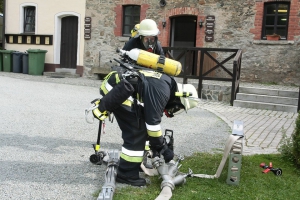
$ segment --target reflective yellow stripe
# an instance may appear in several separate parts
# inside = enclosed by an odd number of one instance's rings
[[[148,151],[150,150],[149,145],[149,141],[146,141],[145,146],[145,150]]]
[[[143,161],[143,156],[139,157],[137,156],[135,157],[129,156],[125,154],[121,153],[120,157],[129,162],[132,162],[139,163]]]
[[[132,102],[130,100],[126,100],[121,104],[131,107],[132,106]]]
[[[121,81],[120,80],[117,72],[115,75],[116,82],[117,84]]]
[[[180,97],[187,97],[192,96],[192,93],[188,92],[175,92],[175,96]]]
[[[162,134],[161,130],[157,131],[153,131],[147,130],[148,135],[151,137],[158,137],[162,136]]]
[[[107,94],[109,92],[106,87],[106,82],[107,84],[108,80],[113,73],[115,73],[115,71],[114,71],[112,72],[111,72],[105,77],[103,82],[102,83],[100,89],[105,93],[103,94]]]
[[[97,152],[100,148],[100,145],[95,145],[95,149]]]
[[[103,92],[105,95],[109,92],[108,91],[105,86],[107,82],[108,81],[103,81],[103,83],[102,83],[100,88]]]

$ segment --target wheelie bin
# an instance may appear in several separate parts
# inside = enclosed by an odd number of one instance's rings
[[[28,54],[28,73],[31,75],[42,75],[44,71],[45,55],[47,51],[48,50],[34,49],[29,49],[27,50]]]
[[[0,50],[1,54],[2,52],[3,66],[3,71],[8,72],[12,72],[12,53],[15,51],[11,50]]]
[[[13,72],[16,73],[22,73],[22,57],[23,53],[21,52],[16,51],[12,53],[13,61]]]

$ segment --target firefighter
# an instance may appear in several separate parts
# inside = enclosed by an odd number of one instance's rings
[[[107,75],[101,85],[100,92],[104,97],[108,95],[111,99],[104,102],[101,99],[99,108],[93,112],[98,119],[103,120],[106,116],[107,110],[100,110],[101,104],[113,104],[115,95],[110,95],[114,93],[120,96],[124,93],[125,97],[119,97],[117,101],[123,98],[127,100],[122,103],[119,107],[109,111],[113,112],[115,116],[122,133],[123,142],[118,169],[116,180],[118,182],[136,186],[142,186],[146,185],[146,180],[139,177],[140,166],[143,160],[146,141],[149,141],[151,149],[154,155],[162,155],[167,163],[174,158],[173,150],[169,149],[162,135],[160,122],[164,112],[169,117],[185,107],[180,98],[174,95],[183,88],[177,88],[177,84],[173,77],[159,72],[148,70],[145,67],[145,70],[138,70],[138,77],[128,76],[124,78],[122,74],[122,70],[113,71]],[[157,36],[159,33],[156,23],[150,19],[141,20],[139,32],[139,37],[133,37],[126,43],[123,49],[128,51],[134,48],[149,50],[157,54],[163,54],[163,50],[157,40]],[[126,84],[132,85],[133,91],[128,93],[123,90],[116,87],[122,84]],[[193,104],[189,104],[189,108],[196,106]],[[126,87],[130,91],[131,87]],[[196,94],[195,87],[193,93]],[[113,89],[118,88],[118,91]]]
[[[139,25],[138,34],[133,37],[127,42],[123,48],[123,50],[129,51],[130,50],[136,48],[144,50],[160,55],[164,55],[164,53],[157,36],[160,32],[157,26],[156,22],[150,19],[143,19]]]

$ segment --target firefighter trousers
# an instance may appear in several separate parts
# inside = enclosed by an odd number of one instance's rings
[[[138,123],[138,118],[134,106],[130,107],[123,104],[113,111],[119,126],[122,132],[123,145],[122,146],[122,152],[120,156],[120,161],[118,169],[118,173],[122,174],[124,176],[131,178],[139,178],[139,171],[141,163],[143,159],[146,141],[148,137],[147,131],[144,119],[142,117]]]

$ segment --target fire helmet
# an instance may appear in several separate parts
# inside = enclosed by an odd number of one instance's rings
[[[159,33],[160,32],[155,21],[151,19],[145,19],[140,22],[140,27],[138,31],[140,36],[157,36]]]
[[[199,99],[198,100],[198,95],[196,89],[193,85],[189,84],[183,84],[177,83],[177,91],[175,95],[176,97],[172,102],[168,103],[164,111],[167,117],[175,117],[173,116],[181,113],[185,110],[187,113],[187,110],[191,109],[197,106]]]
[[[140,28],[138,32],[139,32],[140,38],[143,44],[146,49],[147,50],[151,52],[153,51],[157,43],[157,35],[159,34],[159,30],[155,21],[151,19],[145,19],[140,22]]]
[[[131,36],[132,38],[136,36],[137,36],[139,28],[140,28],[140,24],[136,24],[132,30],[131,31]]]
[[[184,107],[185,111],[186,111],[193,108],[197,106],[199,101],[198,96],[198,94],[196,88],[191,84],[183,84],[177,83],[178,92],[181,93],[187,93],[192,94],[188,97],[180,97],[180,100],[182,104]]]

